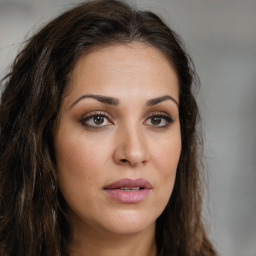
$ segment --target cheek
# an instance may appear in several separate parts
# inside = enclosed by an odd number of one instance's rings
[[[159,184],[163,194],[167,196],[162,197],[165,200],[169,200],[169,198],[172,192],[175,180],[177,168],[180,156],[181,150],[181,139],[180,134],[178,131],[175,136],[168,140],[167,139],[162,141],[157,148],[155,147],[153,154],[155,155],[153,163],[158,174],[159,180]]]
[[[55,138],[55,146],[57,165],[59,185],[63,195],[70,206],[74,206],[74,197],[75,201],[84,202],[84,200],[88,201],[90,198],[94,197],[98,190],[100,190],[104,183],[104,174],[106,166],[106,163],[110,157],[111,152],[110,143],[106,143],[100,138],[96,138],[92,136],[84,136],[83,132],[74,134],[65,132],[59,129],[59,134]],[[64,140],[61,138],[67,138]],[[95,188],[94,190],[90,188]]]
[[[70,136],[66,136],[66,140],[60,140],[56,137],[56,145],[55,143],[59,186],[64,197],[73,212],[78,212],[81,210],[79,206],[85,204],[85,202],[90,203],[92,207],[94,203],[90,198],[95,198],[103,183],[103,177],[102,172],[104,172],[104,159],[106,159],[106,149],[102,146],[100,151],[97,143],[92,144],[88,139],[86,140],[79,136],[75,137]],[[94,190],[90,188],[95,188]]]
[[[58,168],[60,171],[64,169],[67,171],[72,171],[73,174],[81,174],[91,172],[95,172],[100,166],[104,166],[105,159],[106,159],[109,152],[108,144],[104,143],[98,143],[89,139],[91,138],[85,138],[77,136],[73,138],[68,138],[64,141],[58,140],[57,138],[56,157],[57,155]]]
[[[179,161],[181,150],[181,139],[179,133],[174,138],[170,139],[166,139],[159,143],[157,147],[154,147],[154,151],[153,152],[155,165],[159,166],[158,167],[157,169],[162,172],[162,173],[167,175],[171,173],[175,170],[175,172]]]

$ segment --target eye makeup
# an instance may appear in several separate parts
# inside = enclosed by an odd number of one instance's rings
[[[79,121],[81,124],[87,128],[92,129],[99,129],[104,127],[107,126],[113,125],[115,123],[111,120],[113,119],[109,113],[102,111],[94,111],[87,113],[88,114],[82,116],[82,117]]]
[[[82,116],[79,120],[80,123],[85,127],[89,129],[101,129],[105,127],[110,126],[115,124],[114,119],[108,112],[102,111],[92,111]],[[174,120],[169,114],[165,112],[158,111],[156,112],[152,112],[145,116],[145,121],[143,121],[143,125],[153,128],[157,129],[161,129],[168,128],[174,121]]]
[[[152,112],[154,113],[150,113],[146,118],[146,121],[144,123],[149,126],[152,126],[154,128],[165,128],[169,127],[170,124],[174,122],[174,120],[170,115],[165,112]],[[151,123],[151,124],[149,123],[150,121]]]

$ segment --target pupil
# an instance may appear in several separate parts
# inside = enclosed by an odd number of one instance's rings
[[[102,125],[104,121],[104,117],[102,116],[95,116],[94,119],[95,124],[100,125],[101,123]]]
[[[157,117],[153,117],[152,119],[151,117],[152,124],[155,125],[159,125],[161,122],[161,118]]]

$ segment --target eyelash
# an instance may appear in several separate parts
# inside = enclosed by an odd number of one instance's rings
[[[99,129],[105,126],[109,126],[107,125],[89,125],[85,123],[94,117],[100,117],[107,118],[107,119],[110,123],[114,123],[109,120],[111,120],[111,116],[108,114],[104,112],[100,112],[96,111],[97,112],[91,112],[84,117],[80,120],[80,123],[87,128],[92,129]]]
[[[160,118],[165,120],[166,122],[166,124],[161,126],[153,125],[151,126],[154,127],[155,127],[159,129],[164,128],[170,127],[168,126],[175,121],[174,120],[169,114],[168,114],[164,112],[155,112],[157,113],[153,113],[148,116],[146,120],[146,121],[153,118]]]
[[[92,112],[86,115],[85,117],[81,118],[79,122],[84,126],[87,128],[92,129],[100,129],[106,126],[113,124],[114,123],[110,120],[112,119],[110,115],[104,112],[100,112],[96,111],[97,112]],[[147,125],[149,126],[153,126],[151,127],[161,129],[169,127],[170,124],[174,122],[174,119],[168,114],[164,112],[154,112],[156,113],[152,113],[149,115],[144,123],[153,118],[160,118],[162,123],[162,119],[164,119],[166,123],[167,124],[159,126],[157,125]],[[104,125],[90,125],[85,122],[87,122],[95,117],[100,117],[105,119],[106,118],[110,124]]]

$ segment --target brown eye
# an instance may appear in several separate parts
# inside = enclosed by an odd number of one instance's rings
[[[98,113],[93,113],[83,118],[79,121],[81,122],[83,126],[85,126],[89,128],[99,128],[111,125],[113,124],[110,120],[110,118],[105,114],[100,114],[102,113],[96,114]]]
[[[93,120],[96,125],[102,125],[104,122],[105,117],[103,116],[94,116]]]
[[[167,114],[154,114],[152,115],[147,119],[145,123],[146,123],[146,125],[158,128],[164,128],[169,126],[173,121],[173,119]]]
[[[162,118],[158,117],[151,117],[151,121],[152,125],[157,125],[161,124]]]

